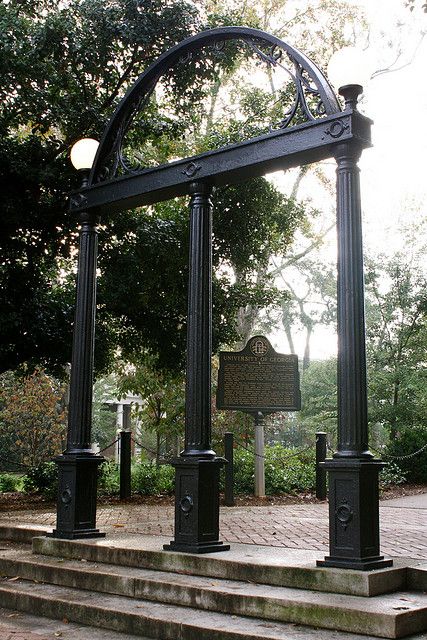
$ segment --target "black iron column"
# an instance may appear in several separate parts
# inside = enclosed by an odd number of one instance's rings
[[[366,373],[363,258],[359,167],[357,163],[362,150],[356,142],[338,144],[335,151],[337,163],[337,217],[338,263],[338,446],[332,460],[327,460],[324,465],[329,474],[330,555],[318,565],[357,569],[374,569],[392,565],[392,561],[386,560],[380,555],[379,534],[379,506],[378,473],[384,464],[374,459],[368,448],[367,390]],[[361,87],[355,85],[341,88],[340,93],[346,98],[346,109],[355,110]]]
[[[91,425],[96,294],[97,238],[96,217],[89,213],[81,213],[80,218],[81,225],[77,280],[77,296],[74,328],[70,386],[70,397],[68,421],[67,447],[63,454],[56,458],[59,470],[59,484],[57,510],[57,526],[53,533],[54,537],[73,539],[104,536],[96,527],[97,470],[104,458],[93,453],[91,446]]]
[[[211,446],[211,367],[212,345],[211,337],[212,327],[212,219],[211,188],[206,184],[194,182],[190,186],[190,243],[187,342],[185,445],[180,457],[174,464],[176,471],[175,506],[175,539],[165,549],[196,553],[203,553],[228,550],[229,546],[219,541],[219,480],[220,468],[225,460],[217,457]]]

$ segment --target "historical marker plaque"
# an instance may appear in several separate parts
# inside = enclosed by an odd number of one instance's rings
[[[220,352],[220,361],[216,402],[218,409],[238,410],[243,411],[269,413],[280,411],[296,411],[301,409],[301,397],[299,385],[298,356],[277,353],[267,339],[262,336],[255,336],[249,340],[243,350],[239,352]]]

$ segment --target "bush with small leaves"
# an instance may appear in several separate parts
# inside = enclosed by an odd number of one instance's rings
[[[159,465],[149,462],[142,462],[140,463],[135,463],[132,468],[132,477],[131,481],[132,491],[144,495],[152,495],[164,493],[172,493],[174,489],[174,481],[175,477],[174,468],[170,465]]]
[[[46,462],[30,469],[29,469],[23,480],[23,485],[24,491],[30,493],[34,492],[40,494],[48,500],[53,500],[57,497],[58,487],[58,469],[56,463],[52,462]]]
[[[298,452],[297,450],[277,445],[265,447],[265,487],[267,495],[273,495],[295,493],[315,489],[315,455],[313,450]],[[234,486],[236,494],[251,494],[254,490],[255,462],[255,454],[249,450],[239,449],[234,452]]]
[[[120,488],[120,476],[119,465],[111,460],[110,461],[106,461],[100,464],[98,472],[98,485],[97,490],[99,496],[112,495],[119,494]]]
[[[0,492],[13,492],[21,490],[22,484],[22,476],[10,473],[0,473]]]
[[[401,469],[399,465],[394,462],[390,462],[380,471],[379,478],[379,483],[381,490],[391,486],[395,486],[406,482],[406,475]]]

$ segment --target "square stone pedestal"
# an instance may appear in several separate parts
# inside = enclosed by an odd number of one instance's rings
[[[328,471],[329,479],[329,525],[330,555],[322,561],[317,561],[317,566],[335,567],[362,570],[380,569],[386,567],[392,566],[392,560],[386,560],[380,554],[379,517],[379,500],[378,473],[384,465],[381,461],[354,459],[334,459],[326,460],[321,466]]]
[[[229,550],[229,545],[224,545],[219,539],[219,481],[220,469],[225,461],[221,458],[208,459],[190,458],[177,459],[174,463],[176,473],[175,504],[175,539],[168,545],[164,545],[165,550],[193,553],[208,553]]]

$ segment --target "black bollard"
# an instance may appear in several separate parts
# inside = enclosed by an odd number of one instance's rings
[[[119,434],[120,438],[119,440],[120,452],[120,500],[131,498],[131,431],[121,431]]]
[[[232,432],[226,432],[224,436],[224,455],[227,461],[225,468],[225,500],[224,502],[225,506],[235,506],[234,495],[234,463],[233,459],[234,437]]]

